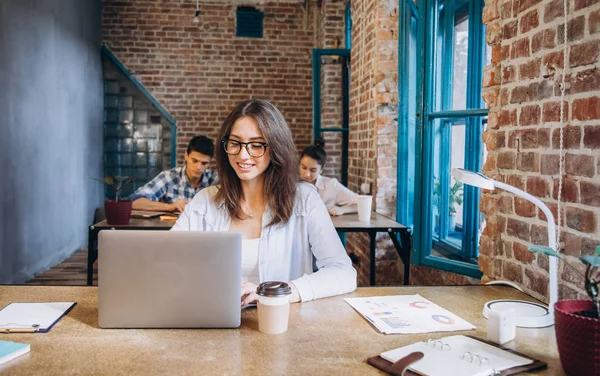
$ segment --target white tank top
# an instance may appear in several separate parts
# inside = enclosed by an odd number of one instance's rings
[[[242,282],[248,282],[256,284],[259,284],[258,263],[259,246],[260,238],[254,239],[243,239],[242,242],[241,267],[241,276]]]

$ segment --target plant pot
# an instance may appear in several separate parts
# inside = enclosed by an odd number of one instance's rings
[[[587,317],[576,314],[576,312],[594,310],[594,308],[591,300],[563,300],[557,302],[554,307],[555,313],[555,328],[558,350],[563,370],[570,375],[584,376],[589,375],[600,376],[600,319]]]
[[[456,216],[455,214],[451,214],[449,215],[448,228],[448,232],[453,232],[455,231],[456,221]]]
[[[128,225],[131,217],[132,207],[132,201],[130,200],[117,201],[109,200],[105,200],[104,205],[106,218],[108,225]]]

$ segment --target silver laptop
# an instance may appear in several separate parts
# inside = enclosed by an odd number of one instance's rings
[[[99,232],[98,249],[98,297],[99,327],[104,328],[232,328],[240,326],[241,264],[241,234],[226,232],[182,232],[139,230],[107,230]]]

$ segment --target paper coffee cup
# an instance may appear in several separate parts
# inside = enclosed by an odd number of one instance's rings
[[[358,221],[369,222],[371,217],[372,197],[371,195],[360,195],[357,197],[358,215]]]
[[[271,281],[261,283],[257,288],[258,302],[257,306],[258,316],[259,331],[268,334],[278,334],[286,332],[288,327],[290,304],[291,289],[288,283]]]

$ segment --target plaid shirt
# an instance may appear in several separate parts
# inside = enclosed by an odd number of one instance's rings
[[[185,165],[183,166],[163,171],[152,180],[127,198],[133,201],[142,197],[154,201],[161,201],[169,204],[181,199],[191,200],[197,192],[204,188],[214,184],[217,176],[215,171],[207,169],[202,175],[200,179],[200,183],[198,188],[193,187],[185,172]]]

